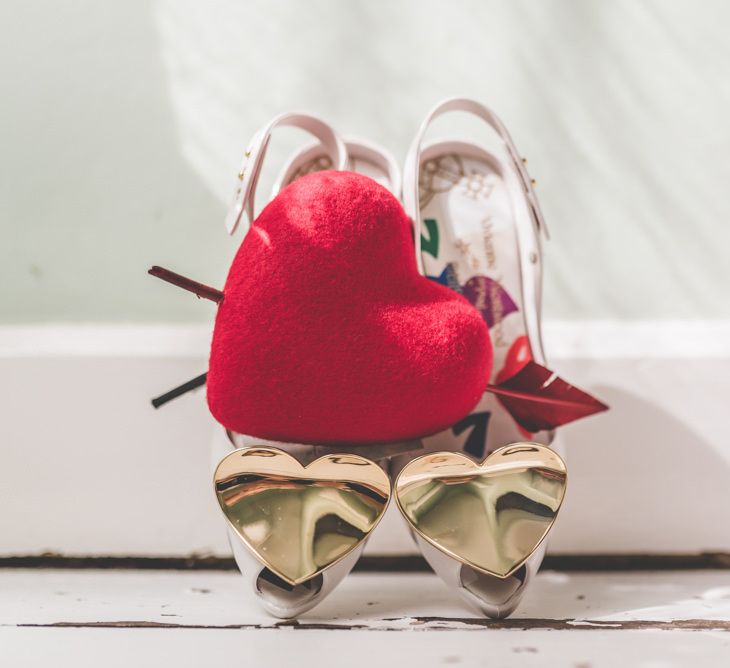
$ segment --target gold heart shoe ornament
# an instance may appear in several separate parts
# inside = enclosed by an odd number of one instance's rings
[[[394,490],[397,505],[415,533],[442,553],[482,573],[500,578],[507,578],[523,565],[538,548],[552,527],[565,495],[567,474],[564,462],[553,450],[537,443],[524,442],[509,445],[493,451],[481,464],[456,452],[437,452],[414,459],[402,469],[395,483]]]
[[[215,470],[214,481],[216,495],[222,511],[233,530],[259,562],[292,587],[310,580],[344,559],[364,542],[383,516],[391,495],[389,477],[376,463],[355,454],[328,454],[303,467],[295,458],[283,451],[272,447],[248,447],[235,450],[222,459]]]

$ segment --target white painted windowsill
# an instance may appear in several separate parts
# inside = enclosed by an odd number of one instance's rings
[[[551,359],[693,359],[730,357],[730,320],[674,320],[634,321],[584,320],[580,321],[547,321],[544,326],[545,347]],[[0,358],[114,357],[153,358],[207,357],[212,326],[196,324],[151,323],[147,324],[48,323],[44,324],[0,325]]]
[[[203,389],[181,397],[155,412],[149,400],[206,370],[209,326],[159,324],[137,325],[52,324],[0,326],[0,406],[4,407],[0,428],[3,456],[0,477],[2,535],[0,557],[49,553],[89,556],[187,556],[193,554],[229,555],[229,550],[212,491],[210,441],[218,427],[207,412]],[[676,321],[621,322],[546,322],[545,334],[549,365],[565,378],[608,402],[612,410],[558,430],[567,455],[570,482],[565,506],[551,535],[550,551],[563,554],[639,554],[730,552],[730,525],[727,521],[730,445],[724,431],[730,387],[730,321]],[[415,550],[398,514],[391,511],[366,546],[369,555],[408,555]]]

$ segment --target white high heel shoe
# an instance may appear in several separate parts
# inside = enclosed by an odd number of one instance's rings
[[[323,158],[322,164],[318,169],[330,169],[343,170],[347,168],[348,157],[345,145],[341,138],[326,122],[312,115],[299,113],[284,113],[274,118],[254,135],[245,151],[239,172],[233,200],[229,208],[225,221],[226,228],[231,235],[235,233],[245,210],[250,225],[255,219],[255,201],[256,189],[273,130],[278,127],[294,127],[304,130],[315,137]],[[292,169],[292,177],[287,183],[308,172],[295,173],[297,169]],[[293,166],[291,162],[286,168],[286,171]],[[274,196],[279,188],[275,188]],[[308,171],[318,171],[316,168]]]
[[[540,324],[542,277],[541,234],[546,234],[545,223],[524,163],[503,123],[489,108],[473,100],[456,98],[442,101],[429,112],[414,139],[405,162],[403,199],[405,210],[414,223],[417,262],[422,273],[459,291],[481,312],[490,331],[494,352],[494,366],[490,382],[499,382],[516,373],[528,359],[545,365]],[[420,550],[435,572],[466,600],[490,617],[506,617],[516,608],[544,556],[545,542],[513,573],[504,579],[482,572],[446,554],[412,531]],[[486,394],[472,413],[449,430],[425,439],[425,451],[462,451],[481,461],[491,451],[517,441],[529,441],[547,445],[552,441],[552,431],[529,434],[522,430],[493,394]],[[495,154],[477,143],[452,140],[434,142],[422,147],[423,138],[432,121],[447,112],[465,112],[480,118],[497,134],[502,150]],[[398,461],[396,471],[406,463]]]
[[[307,173],[329,169],[358,171],[376,180],[396,194],[400,191],[401,181],[399,167],[391,154],[375,144],[361,140],[343,141],[331,127],[321,120],[304,114],[286,114],[276,118],[256,134],[246,150],[233,202],[226,219],[226,227],[231,235],[235,232],[245,211],[250,224],[255,218],[254,201],[257,183],[272,130],[281,125],[299,127],[314,135],[317,141],[304,147],[295,153],[283,167],[273,187],[272,198],[285,186]],[[297,617],[322,601],[350,571],[362,553],[367,539],[363,540],[343,558],[311,578],[294,585],[280,577],[264,564],[241,538],[231,525],[227,523],[228,538],[238,567],[245,579],[250,592],[270,614],[282,618]],[[214,468],[236,449],[251,447],[265,447],[279,449],[293,456],[301,465],[306,466],[326,452],[336,452],[331,448],[319,448],[315,446],[273,442],[224,430],[218,428],[212,446],[212,462]]]
[[[346,169],[370,177],[399,197],[402,186],[400,168],[392,154],[380,145],[365,139],[347,137],[343,140],[347,154]],[[322,143],[316,142],[309,145],[292,155],[281,171],[273,187],[272,198],[282,188],[305,174],[326,169],[334,169]]]
[[[367,542],[367,536],[362,540],[342,558],[314,575],[294,584],[281,576],[260,560],[234,527],[234,522],[228,521],[227,526],[227,536],[237,565],[247,584],[247,589],[269,614],[284,619],[297,617],[321,602],[351,570],[361,555]],[[249,449],[267,450],[269,455],[279,450],[289,454],[303,466],[307,466],[327,453],[332,454],[337,450],[330,447],[274,442],[254,437],[231,433],[221,428],[216,431],[211,451],[217,490],[220,482],[221,468],[226,460],[236,453],[242,453]],[[300,514],[293,520],[300,527],[285,549],[295,551],[297,559],[302,556],[296,548],[300,540],[302,549],[315,551],[317,518],[305,523],[303,517],[317,513],[316,502],[306,504],[307,497],[305,492]],[[367,531],[368,535],[373,530],[384,514],[391,493],[382,491],[391,488],[386,473],[378,468],[381,479],[379,493],[383,501],[382,508]],[[375,464],[356,455],[359,467],[366,464],[375,469]],[[334,512],[341,512],[344,505],[340,502]],[[333,516],[330,508],[325,515]],[[278,493],[273,487],[268,493]],[[239,494],[245,495],[243,486]],[[310,554],[304,561],[312,559]],[[223,498],[218,494],[219,502]]]

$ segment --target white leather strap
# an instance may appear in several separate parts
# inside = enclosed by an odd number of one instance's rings
[[[357,172],[361,172],[382,183],[394,194],[400,198],[402,185],[400,167],[391,153],[376,143],[360,138],[345,137],[344,141],[348,155],[347,170]],[[302,173],[303,167],[305,172],[310,171],[310,165],[323,156],[324,151],[320,142],[313,142],[300,149],[286,162],[272,188],[272,198],[277,195],[279,191]],[[379,175],[374,175],[366,168],[371,165]]]
[[[356,172],[357,161],[367,161],[384,174],[389,188],[398,198],[402,189],[402,180],[400,168],[392,154],[382,146],[368,140],[360,138],[347,138],[345,141],[349,159],[348,168]]]
[[[249,222],[253,222],[255,215],[255,195],[256,187],[272,132],[276,127],[283,126],[297,127],[308,132],[320,141],[326,153],[331,159],[335,169],[344,170],[347,166],[347,152],[343,141],[328,124],[316,117],[300,113],[286,113],[276,117],[256,133],[246,149],[238,175],[238,179],[233,201],[226,216],[225,225],[230,235],[236,230],[245,209]]]
[[[532,219],[537,231],[542,233],[548,238],[546,225],[528,173],[513,141],[506,128],[496,114],[483,104],[467,98],[451,98],[438,103],[427,115],[420,127],[412,143],[406,158],[403,175],[404,188],[403,195],[403,205],[414,225],[414,240],[418,267],[423,275],[424,270],[421,252],[421,215],[419,201],[419,183],[421,160],[421,146],[425,135],[432,121],[445,113],[458,111],[470,113],[485,121],[500,137],[522,184]]]

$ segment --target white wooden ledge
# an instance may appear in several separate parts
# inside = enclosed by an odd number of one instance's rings
[[[242,581],[235,572],[221,572],[0,569],[0,666],[171,666],[214,666],[220,664],[255,666],[389,666],[456,665],[612,667],[622,661],[631,666],[727,666],[730,659],[730,571],[707,571],[568,574],[545,571],[539,575],[518,613],[508,620],[487,621],[461,605],[437,578],[429,574],[353,574],[315,610],[293,622],[276,621],[243,600]]]
[[[218,427],[210,416],[202,389],[154,411],[149,400],[206,370],[209,326],[157,324],[0,325],[0,442],[3,448],[0,557],[52,552],[68,556],[187,556],[191,554],[230,555],[224,524],[212,490],[210,442]],[[730,532],[726,531],[730,450],[726,432],[727,398],[730,394],[730,321],[655,322],[587,322],[547,322],[545,332],[551,366],[561,375],[605,400],[613,410],[558,430],[566,453],[571,481],[563,510],[550,539],[553,553],[577,554],[730,552]],[[416,549],[394,506],[365,548],[370,555],[409,555]],[[691,484],[692,494],[679,492]]]

